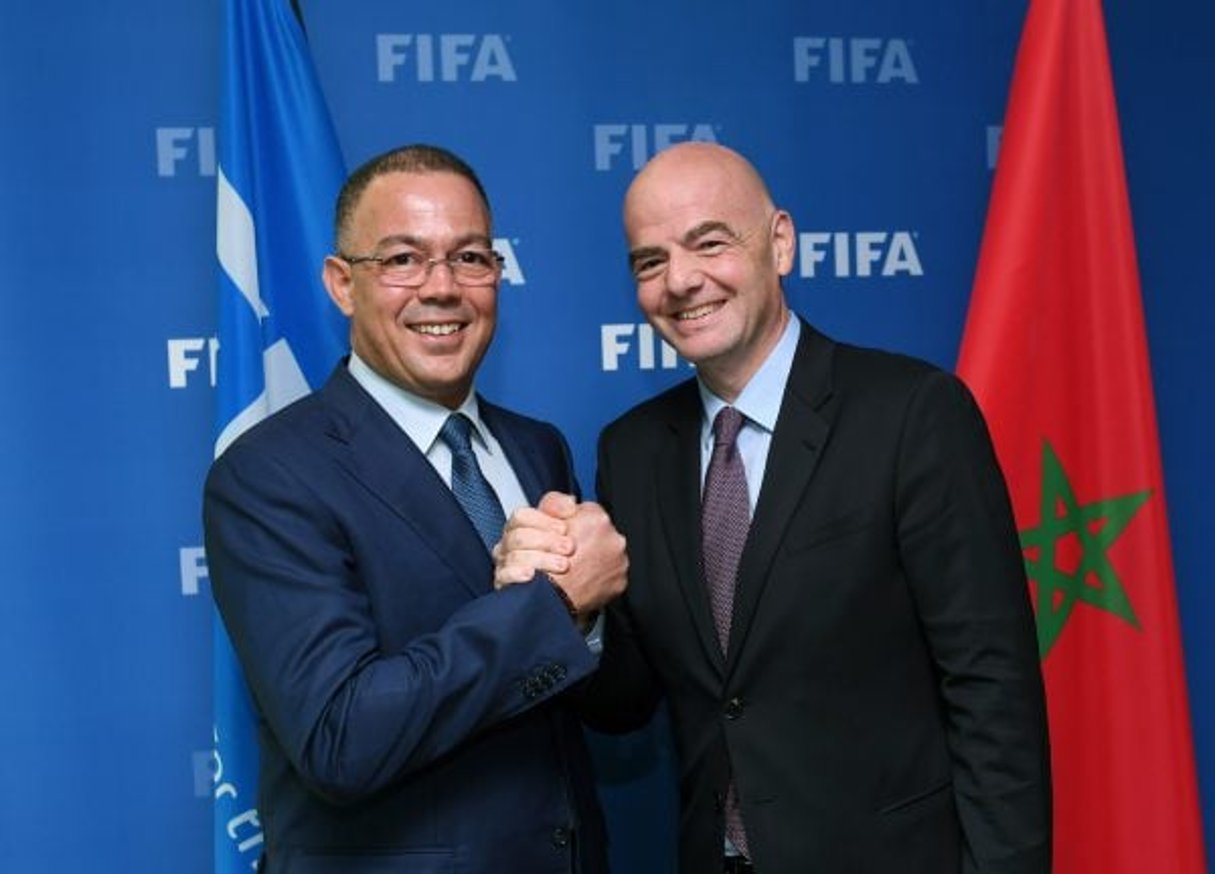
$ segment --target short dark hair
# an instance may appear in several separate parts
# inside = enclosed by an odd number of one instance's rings
[[[341,240],[362,195],[370,183],[378,177],[394,172],[417,173],[450,172],[465,178],[473,185],[481,199],[488,217],[492,215],[487,194],[475,172],[463,159],[447,149],[427,144],[411,144],[390,150],[367,161],[350,174],[343,185],[336,200],[334,223],[335,245],[340,249],[342,245]]]

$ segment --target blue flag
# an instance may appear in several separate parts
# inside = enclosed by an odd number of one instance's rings
[[[217,255],[220,267],[217,456],[245,429],[318,386],[348,346],[346,320],[328,298],[320,279],[322,261],[331,246],[333,205],[346,171],[300,25],[286,0],[225,0],[224,11],[217,209]],[[246,686],[227,636],[217,616],[214,635],[214,846],[216,874],[254,871],[264,841],[256,807],[258,763],[256,731]]]

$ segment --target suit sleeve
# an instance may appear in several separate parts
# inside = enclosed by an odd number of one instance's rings
[[[896,508],[900,553],[937,672],[945,705],[955,795],[967,849],[966,871],[1045,872],[1050,868],[1051,820],[1049,759],[1044,694],[1024,567],[1007,491],[982,416],[966,388],[949,374],[933,371],[919,384],[909,406],[899,450]]]
[[[236,444],[213,465],[204,494],[204,529],[213,593],[262,716],[299,774],[317,793],[337,803],[357,801],[436,760],[479,733],[544,702],[592,672],[596,663],[551,587],[537,583],[514,586],[473,599],[395,651],[383,649],[371,603],[348,532],[324,498],[314,492],[308,479],[266,453]],[[402,596],[425,599],[426,580],[409,580],[410,568],[401,568]]]
[[[607,733],[624,733],[642,728],[653,715],[661,696],[661,689],[636,630],[629,603],[629,593],[608,605],[604,613],[603,646],[599,669],[590,681],[580,689],[578,698],[579,714],[592,729]],[[622,524],[613,512],[613,479],[611,463],[610,436],[606,433],[600,438],[595,496],[618,526]],[[631,559],[630,568],[638,568],[641,564]],[[621,529],[627,540],[628,531]]]

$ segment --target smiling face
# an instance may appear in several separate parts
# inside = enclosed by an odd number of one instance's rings
[[[332,299],[351,320],[351,344],[354,352],[379,374],[409,392],[454,410],[468,396],[476,369],[491,341],[495,327],[498,277],[491,284],[470,286],[456,282],[449,265],[433,264],[424,283],[416,288],[381,285],[379,265],[374,262],[351,263],[332,255],[325,261],[323,279]],[[341,237],[342,252],[349,256],[389,256],[411,251],[421,258],[445,259],[466,250],[488,251],[492,246],[489,212],[471,181],[452,172],[393,172],[375,177],[361,194]]]
[[[712,390],[728,402],[735,399],[775,345],[790,317],[779,281],[792,267],[794,229],[790,215],[774,208],[762,180],[748,162],[732,151],[710,143],[684,143],[660,153],[637,176],[625,197],[624,220],[631,268],[636,280],[639,306],[656,329],[684,357],[696,364],[702,377]]]

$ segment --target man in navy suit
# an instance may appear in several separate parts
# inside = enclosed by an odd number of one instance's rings
[[[250,429],[216,460],[207,479],[204,502],[206,544],[214,596],[247,678],[257,713],[261,754],[259,813],[266,838],[259,871],[293,874],[377,872],[605,872],[605,837],[581,726],[565,692],[596,669],[584,621],[624,589],[624,545],[601,511],[570,532],[599,559],[588,573],[555,565],[553,576],[494,591],[490,548],[500,533],[503,514],[538,500],[544,491],[576,492],[567,445],[555,427],[492,406],[473,391],[473,377],[494,333],[501,260],[492,250],[490,207],[477,176],[461,159],[443,149],[412,145],[375,158],[350,176],[337,199],[336,253],[325,260],[323,279],[334,302],[351,321],[351,350],[323,388]]]
[[[608,607],[602,666],[587,688],[592,726],[623,731],[643,725],[663,697],[669,705],[680,769],[680,870],[684,872],[956,874],[961,871],[1042,874],[1050,869],[1051,804],[1045,709],[1031,606],[1007,494],[981,414],[961,382],[922,361],[835,342],[789,312],[780,281],[792,269],[797,237],[790,214],[776,207],[756,170],[738,154],[715,144],[688,143],[661,152],[636,176],[625,199],[624,218],[640,308],[663,337],[697,367],[697,376],[630,410],[600,436],[598,496],[628,540],[630,586],[625,596]],[[502,541],[498,582],[503,585],[567,567],[565,524],[578,514],[570,500],[546,496],[539,510],[519,510]]]

